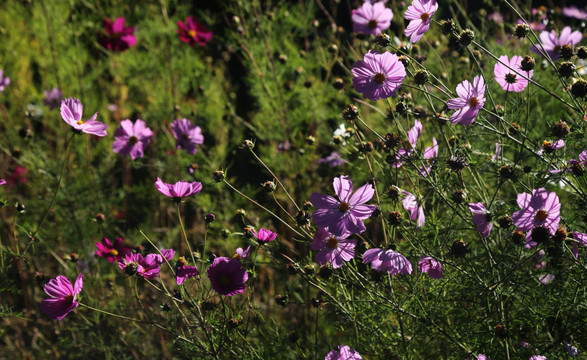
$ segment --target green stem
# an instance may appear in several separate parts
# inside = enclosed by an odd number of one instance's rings
[[[192,249],[191,248],[184,226],[181,216],[180,207],[180,203],[177,203],[177,210],[178,218],[181,228],[182,232],[190,254],[192,261],[192,262],[194,265],[196,264]]]

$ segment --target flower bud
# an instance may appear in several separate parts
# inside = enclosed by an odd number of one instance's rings
[[[254,143],[253,141],[246,139],[248,140],[244,140],[241,145],[241,149],[246,150],[252,150],[254,147]]]
[[[575,81],[571,87],[571,94],[576,97],[580,98],[584,98],[587,97],[587,80],[583,79],[584,78],[580,78]]]
[[[263,188],[267,193],[271,193],[276,190],[277,186],[273,181],[267,181],[261,184]]]
[[[205,221],[208,225],[209,224],[215,221],[216,216],[214,215],[216,214],[210,213],[205,216]]]
[[[328,47],[328,51],[331,53],[336,53],[338,50],[338,46],[335,44],[330,44]]]
[[[565,60],[570,60],[572,57],[574,53],[574,51],[573,46],[569,44],[564,44],[564,45],[560,47],[560,53],[561,57]]]
[[[418,70],[414,75],[414,80],[417,85],[424,85],[428,80],[428,76],[429,76],[426,70]]]
[[[572,63],[567,61],[566,62],[562,62],[558,70],[558,74],[563,77],[568,77],[572,75],[575,70],[576,66]]]
[[[568,125],[565,121],[561,120],[559,120],[553,127],[552,129],[553,133],[558,139],[566,137],[570,132],[570,129]]]
[[[520,67],[523,70],[528,72],[534,69],[535,65],[535,60],[532,56],[528,55],[525,55],[522,60]]]
[[[498,324],[500,325],[495,326],[495,335],[498,337],[503,339],[504,338],[507,336],[507,331],[504,325]]]
[[[343,89],[345,84],[343,79],[339,77],[336,77],[333,83],[333,87],[337,90],[341,90]]]
[[[386,47],[390,45],[391,44],[390,37],[390,36],[384,33],[380,33],[380,34],[376,36],[375,41],[376,44],[382,47]]]
[[[452,34],[455,30],[455,25],[453,21],[451,20],[445,20],[447,21],[442,21],[440,25],[441,27],[442,33],[446,35]]]
[[[467,247],[466,243],[461,240],[456,240],[452,245],[450,251],[451,254],[456,257],[461,257],[465,256],[467,251]]]
[[[288,58],[287,59],[287,55],[283,54],[281,54],[278,56],[278,60],[281,64],[285,64],[286,63]]]
[[[576,49],[578,58],[583,59],[587,59],[587,47],[585,46],[581,46],[577,48]]]
[[[472,30],[468,29],[464,29],[460,34],[459,44],[463,47],[470,45],[473,40],[475,36],[474,32]]]
[[[96,215],[94,219],[95,219],[96,222],[100,224],[104,222],[105,220],[105,215],[101,213],[100,213]]]
[[[524,38],[529,34],[530,30],[529,26],[525,24],[519,24],[515,26],[514,31],[515,36],[519,39],[523,39]]]
[[[498,170],[499,175],[501,179],[506,180],[511,179],[514,177],[515,173],[513,167],[509,165],[502,165]]]
[[[390,225],[395,226],[399,225],[401,224],[402,216],[400,212],[396,211],[393,211],[388,213],[388,218]]]
[[[354,120],[358,117],[359,113],[359,112],[358,108],[354,105],[353,104],[349,104],[346,109],[342,112],[344,119],[349,120]]]
[[[447,166],[452,170],[456,172],[460,172],[461,171],[468,165],[468,163],[465,157],[461,155],[457,154],[458,155],[451,156],[447,161]]]
[[[460,204],[466,201],[468,195],[466,191],[461,189],[456,191],[452,194],[452,198],[455,203]]]
[[[216,170],[218,171],[214,171],[212,176],[213,176],[214,181],[218,182],[222,182],[225,178],[225,175],[224,171],[220,170]]]
[[[513,221],[511,217],[507,215],[503,215],[505,216],[501,216],[498,220],[498,223],[501,228],[506,229],[512,226],[513,225]]]

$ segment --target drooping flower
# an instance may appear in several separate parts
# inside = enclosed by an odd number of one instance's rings
[[[363,255],[363,263],[370,263],[373,269],[380,272],[387,271],[392,275],[405,274],[403,275],[411,274],[412,270],[412,264],[401,254],[391,249],[386,249],[374,248],[366,251]]]
[[[537,151],[537,155],[541,155],[545,152],[547,153],[551,153],[555,150],[556,150],[560,149],[565,146],[565,144],[564,140],[560,139],[557,140],[553,142],[550,140],[544,140],[543,142]]]
[[[215,291],[222,295],[231,296],[242,293],[246,290],[246,282],[248,279],[248,273],[242,266],[241,262],[236,259],[230,259],[226,257],[217,257],[209,267],[207,271],[207,274]]]
[[[187,278],[193,277],[200,274],[196,266],[191,266],[187,265],[185,258],[181,257],[177,260],[176,271],[176,281],[177,285],[183,284]]]
[[[158,262],[161,264],[165,262],[165,260],[168,261],[170,261],[174,256],[176,252],[172,249],[160,249],[161,254],[157,254],[155,255],[158,255]],[[161,257],[161,256],[162,253],[163,257]]]
[[[4,73],[2,69],[0,69],[0,93],[2,93],[6,87],[10,84],[10,78],[6,76],[4,76]]]
[[[353,193],[353,186],[350,176],[343,175],[334,179],[333,186],[338,199],[331,196],[317,193],[311,194],[311,203],[318,209],[313,213],[312,218],[318,226],[326,229],[334,235],[339,236],[362,233],[366,228],[362,220],[369,218],[377,206],[363,204],[371,199],[374,194],[374,190],[372,185],[367,183],[358,189]]]
[[[62,101],[60,110],[63,120],[74,128],[74,130],[102,137],[106,136],[106,131],[107,125],[96,120],[98,113],[96,112],[91,118],[86,121],[82,121],[83,106],[79,99],[73,98],[67,98]]]
[[[205,26],[197,22],[193,16],[189,16],[184,24],[182,21],[178,21],[177,24],[178,28],[177,29],[178,34],[181,41],[186,43],[193,47],[196,43],[197,45],[204,46],[211,40],[213,36],[213,32],[208,30]]]
[[[353,76],[353,85],[355,90],[361,93],[367,98],[375,101],[384,98],[388,98],[395,95],[402,83],[406,75],[406,71],[404,65],[398,60],[398,56],[387,51],[381,54],[371,50],[364,56],[364,60],[358,60],[354,65],[352,70]]]
[[[114,152],[131,156],[132,159],[140,158],[144,156],[144,151],[153,136],[153,132],[146,126],[145,122],[139,119],[133,124],[131,120],[127,119],[120,122],[121,127],[116,130],[114,134],[114,138],[115,140],[112,146]]]
[[[348,345],[339,345],[338,350],[334,349],[329,352],[326,356],[324,360],[361,360],[363,359],[359,353],[355,350],[351,349]]]
[[[335,151],[334,150],[331,154],[324,158],[319,159],[318,162],[320,164],[326,164],[331,167],[336,167],[344,164],[344,162],[339,153]]]
[[[194,154],[198,151],[195,145],[203,144],[204,138],[200,127],[196,125],[192,125],[191,120],[185,119],[176,119],[171,125],[172,131],[174,136],[176,140],[176,148],[186,150],[190,154]]]
[[[5,185],[7,183],[5,179],[0,179],[0,186]]]
[[[428,273],[429,276],[434,279],[440,279],[442,276],[442,264],[437,260],[431,257],[427,256],[421,258],[418,263],[420,271]]]
[[[503,89],[507,91],[520,92],[524,90],[527,86],[529,81],[533,75],[533,70],[526,72],[521,69],[522,56],[513,56],[510,61],[507,56],[503,54],[495,65],[494,70],[495,79]]]
[[[141,276],[147,279],[154,279],[160,274],[162,256],[158,254],[149,254],[144,257],[140,254],[129,253],[122,260],[118,262],[119,268],[129,275],[136,275]]]
[[[247,258],[249,256],[250,248],[250,244],[246,249],[240,248],[240,247],[236,249],[233,258],[240,260]]]
[[[344,236],[337,236],[330,233],[326,230],[322,228],[319,228],[313,238],[313,241],[311,245],[311,249],[318,252],[315,254],[315,259],[318,264],[323,265],[331,263],[333,268],[340,268],[345,261],[350,261],[355,255],[354,249],[356,245],[356,240],[348,239]]]
[[[555,30],[541,32],[539,37],[542,44],[542,46],[532,46],[531,50],[539,54],[544,55],[544,50],[552,60],[556,60],[560,58],[560,51],[563,46],[568,44],[575,47],[583,38],[582,32],[578,31],[573,32],[570,26],[565,26],[561,32],[560,37],[557,37]]]
[[[269,230],[262,228],[260,228],[258,232],[253,229],[251,231],[257,240],[261,242],[262,243],[266,243],[271,242],[275,240],[277,236],[277,234]]]
[[[434,0],[413,0],[412,4],[407,9],[405,15],[405,19],[410,21],[409,25],[405,28],[406,36],[410,36],[410,40],[413,44],[420,40],[424,33],[428,31],[432,17],[438,9],[438,3]]]
[[[104,237],[101,242],[96,242],[95,244],[97,249],[95,253],[97,256],[104,257],[110,262],[119,261],[123,260],[127,254],[131,252],[131,247],[123,245],[123,240],[121,237],[117,237],[112,243],[108,238]]]
[[[578,244],[580,244],[586,247],[587,247],[587,234],[581,232],[575,231],[570,233],[569,237],[575,240],[577,240],[573,242],[573,249],[572,251],[575,258],[578,258]]]
[[[433,140],[433,145],[430,147],[428,147],[424,150],[423,157],[426,160],[423,167],[420,168],[420,173],[425,177],[431,174],[431,167],[434,162],[434,159],[439,156],[438,155],[439,148],[438,145],[437,140],[433,137],[432,142]]]
[[[495,154],[491,157],[491,161],[495,162],[498,159],[502,149],[500,144],[499,143],[495,143]]]
[[[526,193],[522,193],[517,196],[517,203],[521,210],[515,212],[512,216],[515,225],[522,231],[528,231],[529,236],[532,233],[531,230],[537,227],[543,227],[549,231],[550,235],[554,235],[558,227],[560,220],[560,209],[561,205],[558,197],[555,192],[550,192],[543,188],[532,190],[532,194]]]
[[[450,120],[453,124],[468,125],[472,124],[480,110],[482,109],[486,100],[485,97],[486,86],[482,76],[476,76],[474,79],[472,84],[467,80],[465,80],[458,85],[456,89],[457,95],[460,97],[451,99],[446,103],[449,109],[457,110],[450,118]]]
[[[42,312],[48,315],[51,319],[61,320],[70,312],[80,305],[76,300],[78,295],[82,291],[83,285],[83,274],[80,273],[77,278],[74,287],[66,277],[60,275],[53,279],[52,279],[44,286],[44,291],[50,297],[41,301],[41,308]]]
[[[587,11],[580,9],[575,6],[571,6],[569,7],[564,7],[562,8],[562,12],[565,16],[578,19],[581,20],[587,20]]]
[[[485,207],[483,203],[479,202],[479,203],[468,203],[469,209],[473,215],[473,223],[477,226],[477,230],[481,235],[482,238],[489,238],[493,225],[491,221],[491,216]]]
[[[422,206],[418,204],[416,196],[402,189],[401,193],[404,197],[402,202],[403,206],[406,210],[410,212],[410,220],[414,221],[415,219],[417,222],[417,226],[422,227],[425,222],[425,215]]]
[[[179,181],[172,185],[172,184],[165,183],[158,177],[155,185],[159,192],[169,197],[173,198],[177,201],[184,197],[200,192],[202,188],[202,184],[199,182],[193,182]]]
[[[418,140],[421,134],[422,130],[422,126],[421,121],[415,120],[413,127],[408,130],[408,137],[409,143],[405,143],[405,146],[401,148],[396,152],[395,156],[396,160],[393,164],[393,167],[398,168],[403,165],[403,160],[410,158],[414,153],[414,149],[416,148]]]
[[[125,27],[125,19],[122,17],[117,17],[113,23],[109,17],[104,20],[104,32],[100,40],[100,43],[109,50],[114,51],[124,51],[135,46],[137,41],[134,35],[134,27]]]
[[[367,34],[377,35],[386,30],[390,27],[390,24],[393,17],[393,13],[391,9],[385,7],[384,2],[377,2],[373,4],[369,2],[364,2],[360,8],[352,10],[353,31],[357,33],[359,32]]]
[[[62,93],[59,89],[55,88],[51,89],[53,90],[45,90],[44,93],[45,97],[42,102],[52,110],[59,107],[61,103],[63,98],[63,94]]]

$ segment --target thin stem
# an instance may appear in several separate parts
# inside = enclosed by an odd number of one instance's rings
[[[181,216],[180,207],[180,203],[177,203],[177,210],[178,218],[182,232],[183,235],[189,251],[192,261],[194,265],[196,264],[192,249],[191,248],[186,232],[184,226]]]
[[[300,208],[284,186],[283,185],[279,179],[265,163],[256,155],[254,151],[251,150],[251,152],[257,161],[259,161],[265,168],[275,179],[281,187],[290,200],[294,205],[299,212]]]

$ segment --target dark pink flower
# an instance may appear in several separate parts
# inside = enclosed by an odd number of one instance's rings
[[[177,285],[179,285],[183,284],[186,279],[200,274],[196,266],[183,265],[176,268],[176,281]]]
[[[122,17],[117,17],[113,23],[108,17],[104,21],[104,33],[100,41],[101,44],[109,50],[114,51],[124,51],[131,47],[135,46],[137,41],[134,35],[134,27],[125,27],[125,19]]]
[[[524,90],[528,86],[529,80],[533,75],[533,69],[529,72],[523,71],[521,68],[522,56],[513,56],[511,60],[505,54],[499,58],[499,62],[495,64],[494,71],[495,79],[503,89],[507,91],[520,92]]]
[[[147,279],[153,279],[159,276],[162,260],[161,254],[149,254],[144,257],[140,254],[129,253],[118,263],[119,267],[129,275],[136,275],[141,276]]]
[[[27,178],[28,170],[25,168],[19,165],[17,165],[10,177],[7,178],[6,182],[10,188],[10,186],[12,186],[16,185],[21,184],[23,185],[27,183]]]
[[[7,183],[5,179],[0,179],[0,186],[3,185],[5,185]]]
[[[42,312],[48,315],[51,319],[61,320],[70,312],[80,305],[76,300],[78,294],[82,291],[83,285],[83,274],[80,273],[77,278],[74,287],[67,278],[61,275],[54,279],[52,279],[45,285],[44,290],[49,297],[49,298],[41,300],[41,308]]]
[[[331,350],[326,356],[324,360],[361,360],[363,359],[359,353],[355,350],[351,349],[348,345],[339,345],[337,350]]]
[[[7,86],[9,85],[11,81],[9,77],[6,76],[5,77],[2,69],[0,69],[0,93],[2,93],[6,87]]]
[[[207,271],[207,274],[215,291],[222,295],[231,296],[242,293],[246,290],[246,282],[249,276],[239,260],[235,259],[230,259],[226,257],[217,257],[209,267]]]
[[[477,203],[468,203],[469,208],[473,215],[473,221],[477,227],[477,231],[480,233],[482,238],[489,238],[493,225],[491,221],[491,215],[486,209],[482,202]]]
[[[61,102],[62,102],[63,96],[62,92],[58,89],[56,88],[51,89],[53,90],[48,90],[44,91],[45,97],[42,102],[52,110],[60,106]]]
[[[532,46],[531,50],[539,54],[544,55],[544,50],[552,60],[556,60],[560,58],[560,51],[563,46],[568,44],[572,46],[576,46],[581,41],[583,37],[582,33],[579,31],[572,32],[571,26],[565,26],[561,32],[560,37],[557,37],[555,30],[541,32],[539,37],[542,44],[542,46]]]
[[[366,251],[363,255],[363,263],[370,263],[373,269],[380,272],[387,271],[392,275],[405,274],[411,274],[412,270],[412,265],[403,255],[391,249],[386,249],[374,248]]]
[[[402,189],[401,193],[404,197],[402,202],[403,206],[406,210],[410,212],[410,220],[414,221],[415,219],[417,222],[417,226],[422,227],[425,222],[425,215],[422,206],[418,204],[416,196]]]
[[[185,119],[176,119],[171,125],[172,131],[174,136],[176,140],[176,148],[186,150],[190,154],[194,154],[198,151],[195,145],[203,144],[204,138],[200,127],[196,125],[192,125],[191,120]]]
[[[543,188],[532,190],[532,194],[524,193],[519,194],[517,198],[517,202],[521,210],[515,212],[512,216],[515,225],[522,231],[528,231],[528,234],[531,234],[531,230],[537,227],[543,227],[547,229],[550,235],[554,235],[558,227],[560,220],[560,209],[561,205],[558,197],[555,192],[550,192]]]
[[[456,89],[457,95],[460,97],[451,99],[446,103],[449,109],[457,110],[450,118],[450,120],[453,124],[468,125],[472,124],[480,110],[482,109],[486,100],[485,97],[486,86],[482,76],[476,76],[474,79],[472,84],[467,80],[465,80],[458,85]]]
[[[362,220],[370,217],[377,206],[363,204],[371,199],[374,194],[374,190],[372,185],[367,183],[358,189],[353,194],[353,186],[350,176],[343,175],[334,179],[333,186],[338,199],[331,196],[317,193],[311,194],[311,203],[318,209],[313,213],[312,217],[314,221],[318,226],[326,229],[334,235],[339,236],[362,233],[366,228]]]
[[[410,36],[410,41],[414,43],[418,42],[426,31],[428,31],[432,17],[438,9],[438,3],[434,0],[413,0],[412,4],[407,9],[405,15],[405,19],[411,21],[405,30],[406,36]]]
[[[434,279],[440,279],[442,276],[442,264],[434,258],[426,256],[428,257],[422,257],[418,263],[420,271],[428,273],[429,276]]]
[[[156,188],[163,194],[176,200],[180,200],[181,198],[186,197],[199,192],[202,190],[202,184],[199,182],[193,182],[179,181],[172,185],[172,184],[165,183],[158,177],[155,183]]]
[[[153,136],[153,132],[146,126],[145,122],[139,119],[133,124],[132,121],[127,119],[120,122],[121,127],[116,130],[114,134],[114,138],[115,140],[112,146],[114,152],[127,155],[130,155],[133,160],[144,156],[144,151]]]
[[[262,243],[265,243],[270,242],[276,239],[277,235],[277,234],[269,230],[262,228],[258,230],[258,232],[253,229],[252,230],[253,235]]]
[[[377,35],[386,30],[390,27],[390,23],[393,17],[393,13],[391,9],[385,7],[384,2],[377,2],[373,4],[369,2],[364,2],[360,8],[352,10],[353,31],[368,34]]]
[[[177,22],[178,29],[177,30],[180,40],[188,44],[193,47],[196,44],[204,46],[212,39],[213,35],[212,31],[210,31],[203,25],[197,22],[194,17],[190,16],[186,19],[185,25],[181,20]]]
[[[315,254],[315,259],[318,264],[323,265],[331,263],[333,268],[340,268],[345,261],[350,261],[355,255],[354,249],[356,245],[356,240],[348,239],[344,236],[336,236],[330,233],[326,230],[322,228],[319,228],[313,238],[313,241],[311,245],[311,249],[318,252]]]
[[[64,121],[73,127],[76,131],[90,134],[102,137],[106,136],[106,130],[107,126],[103,123],[96,120],[97,116],[97,112],[89,119],[86,121],[82,121],[83,105],[77,98],[67,98],[62,101],[61,106],[61,115]]]
[[[101,242],[96,242],[95,244],[97,249],[95,253],[97,256],[104,257],[110,262],[118,261],[122,261],[127,254],[131,252],[131,247],[123,245],[123,238],[117,237],[112,243],[108,238],[104,237]]]
[[[352,70],[353,76],[353,85],[355,90],[361,93],[367,98],[375,101],[384,98],[388,98],[395,95],[397,90],[399,89],[406,75],[405,66],[398,60],[398,56],[387,51],[381,54],[371,50],[364,56],[364,60],[358,60],[354,65]]]

